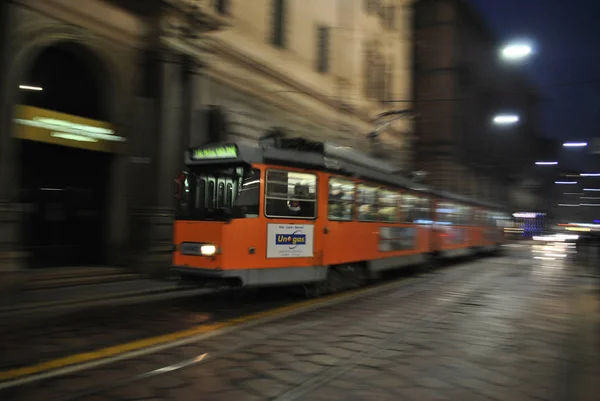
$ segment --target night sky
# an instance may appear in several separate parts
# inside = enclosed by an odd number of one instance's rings
[[[560,140],[583,141],[590,143],[593,137],[600,137],[600,40],[600,0],[578,0],[571,2],[563,0],[469,0],[495,33],[501,43],[522,39],[530,41],[534,49],[534,54],[527,62],[513,67],[523,70],[539,88],[544,99],[541,108],[540,128],[543,135]],[[567,167],[585,170],[600,169],[600,155],[590,156],[587,151],[581,149],[565,151],[560,163]]]

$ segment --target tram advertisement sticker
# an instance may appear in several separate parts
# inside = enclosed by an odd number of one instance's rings
[[[313,257],[314,253],[314,248],[313,244],[314,236],[314,225],[278,224],[268,224],[267,255],[268,258],[290,258]]]
[[[407,250],[417,249],[417,230],[413,227],[379,227],[379,234],[380,238],[379,245],[379,252],[385,252]]]

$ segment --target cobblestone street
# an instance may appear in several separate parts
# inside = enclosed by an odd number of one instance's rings
[[[598,358],[591,364],[585,364],[597,351],[597,320],[596,290],[587,278],[578,277],[575,269],[563,261],[544,262],[508,257],[497,257],[450,267],[402,282],[377,294],[373,294],[224,334],[204,341],[77,372],[73,374],[0,391],[2,400],[178,400],[416,400],[593,400],[600,388],[593,388]]]

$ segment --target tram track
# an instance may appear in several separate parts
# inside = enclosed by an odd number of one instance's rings
[[[456,289],[456,285],[463,277],[469,277],[469,272],[481,265],[481,260],[463,265],[446,269],[442,272],[424,274],[409,282],[405,281],[386,283],[373,287],[361,290],[355,297],[347,297],[343,298],[343,294],[331,297],[336,299],[316,305],[304,310],[292,311],[287,314],[281,314],[266,320],[261,320],[239,327],[245,329],[271,321],[283,320],[294,315],[313,312],[328,306],[335,308],[349,304],[353,301],[369,300],[384,304],[392,297],[395,302],[403,299],[413,303],[415,298],[440,296],[441,287],[450,285],[450,289],[442,290],[450,297],[440,306],[424,307],[425,303],[416,305],[422,307],[417,316],[396,330],[390,337],[401,331],[422,326],[421,322],[436,315],[445,308],[450,308],[468,296],[464,294],[459,298],[454,294],[461,291]],[[146,372],[87,389],[77,393],[55,398],[62,401],[85,399],[95,395],[109,393],[114,390],[126,386],[133,385],[163,375],[172,373],[202,364],[208,364],[226,356],[252,347],[268,338],[276,338],[284,334],[308,328],[315,328],[324,324],[326,320],[317,316],[317,320],[293,325],[279,324],[282,326],[257,340],[245,342],[217,353],[201,352],[191,358],[178,360],[168,364],[164,364]],[[314,384],[323,385],[317,377],[331,377],[328,381],[334,378],[335,371],[329,369],[309,378],[300,385],[273,399],[278,400],[295,399],[313,388]],[[459,288],[466,290],[467,295],[479,289],[504,270],[495,266],[488,272],[482,273],[484,280],[475,286],[468,280]],[[356,358],[364,358],[369,356],[359,353],[348,360],[340,361],[346,365],[359,363]],[[234,329],[214,334],[223,334],[236,330]],[[197,338],[195,342],[201,341]],[[414,326],[415,322],[419,325]]]

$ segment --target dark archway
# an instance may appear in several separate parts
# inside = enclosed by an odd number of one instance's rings
[[[107,153],[28,140],[21,140],[21,201],[30,206],[24,222],[24,241],[31,257],[30,266],[35,267],[99,265],[106,263],[106,222],[111,155]],[[108,77],[101,61],[83,45],[73,42],[62,42],[42,50],[32,64],[20,85],[42,87],[42,91],[23,90],[20,103],[26,105],[91,119],[105,121],[109,119],[109,105],[106,81]]]
[[[102,81],[106,79],[107,75],[95,54],[82,45],[74,42],[62,42],[45,49],[39,54],[31,68],[24,84],[41,87],[44,91],[24,91],[22,100],[24,104],[97,120],[105,121],[109,120],[109,115],[107,98]]]

